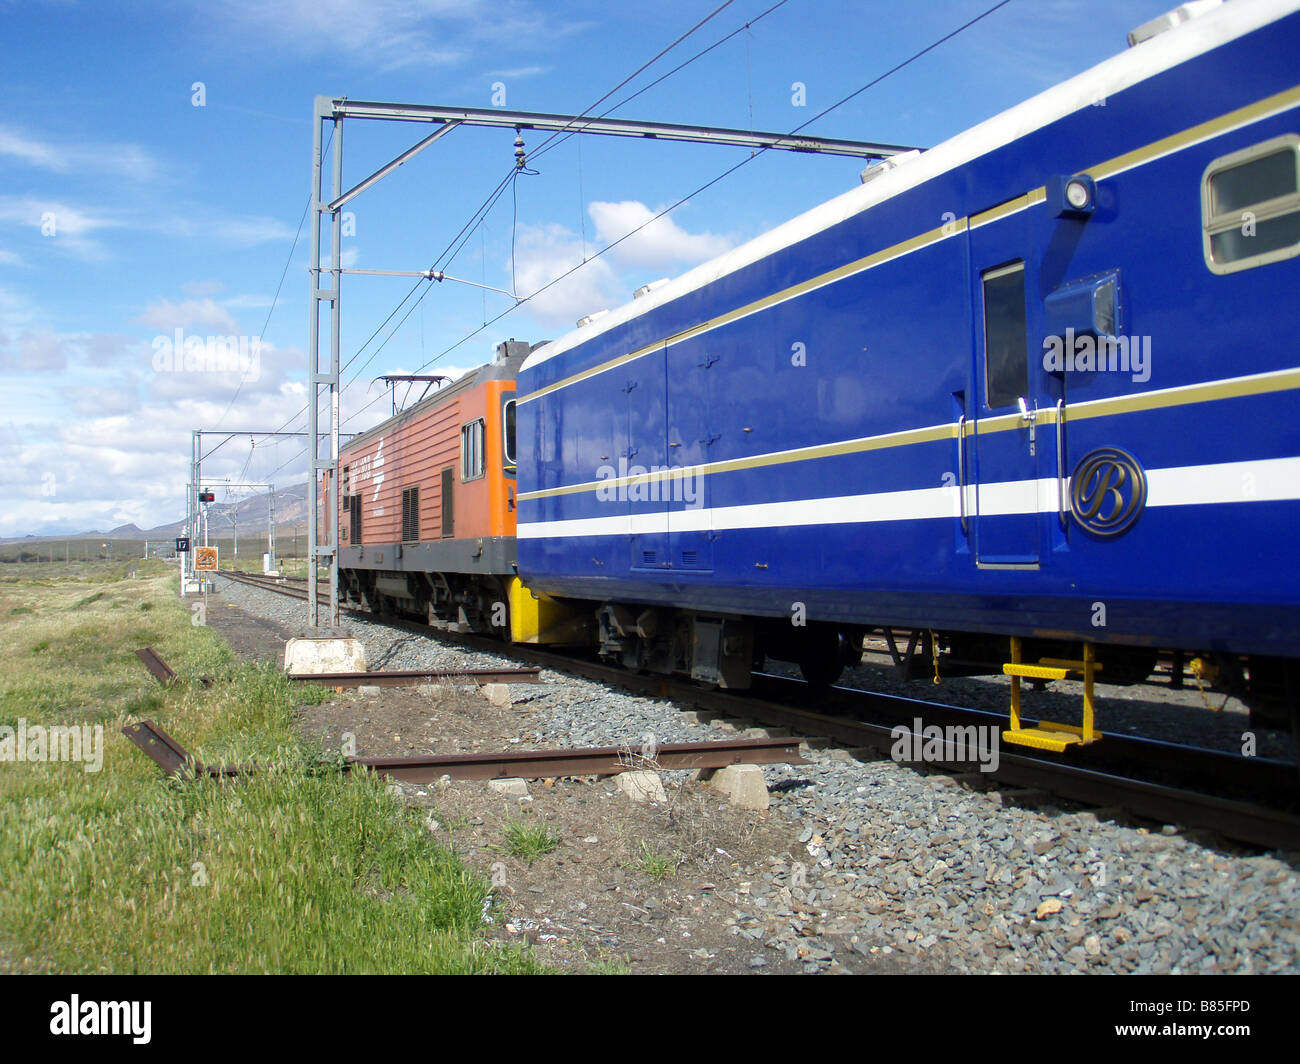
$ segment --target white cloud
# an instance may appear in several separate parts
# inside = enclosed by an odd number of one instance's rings
[[[276,241],[291,242],[294,236],[294,229],[278,219],[261,216],[245,216],[212,221],[211,230],[214,235],[237,247],[249,247],[262,243]]]
[[[658,212],[638,201],[604,202],[598,201],[590,204],[589,213],[596,226],[596,237],[603,246],[637,231],[608,253],[619,262],[631,266],[660,269],[675,265],[694,265],[720,254],[734,246],[734,242],[728,238],[707,232],[696,234],[689,233],[676,224],[670,215],[653,220]]]
[[[0,370],[21,374],[38,374],[75,367],[85,370],[119,367],[129,364],[132,348],[139,346],[139,342],[123,335],[103,333],[58,333],[46,326],[10,331],[7,336],[0,331]]]
[[[539,292],[527,305],[527,309],[543,326],[572,328],[578,319],[597,310],[610,309],[629,300],[636,286],[655,278],[648,273],[677,273],[733,247],[731,239],[710,233],[691,234],[667,217],[652,221],[656,212],[640,201],[593,202],[588,209],[597,229],[595,239],[584,244],[577,234],[558,224],[534,226],[520,225],[517,232],[515,274],[518,294],[523,298]],[[644,225],[642,229],[598,259],[589,257],[601,248]],[[581,263],[587,262],[569,276],[543,291],[544,287]]]
[[[27,196],[0,196],[0,222],[33,228],[54,245],[89,260],[106,258],[106,250],[89,235],[101,229],[119,228],[127,223],[104,212],[83,210],[60,201],[48,200]]]
[[[33,320],[35,313],[33,306],[25,296],[7,289],[0,287],[0,330],[8,330],[21,328],[29,324]]]
[[[218,280],[206,280],[204,281],[193,281],[182,284],[182,291],[187,295],[194,297],[206,297],[215,295],[224,290],[224,283]]]
[[[358,65],[390,70],[408,67],[448,67],[464,61],[475,51],[529,48],[569,36],[591,24],[561,18],[554,7],[517,0],[282,0],[270,5],[263,0],[230,0],[216,9],[205,9],[204,18],[219,16],[231,21],[242,39],[269,41],[312,55],[333,55]],[[532,71],[525,67],[518,78]]]
[[[258,215],[234,216],[214,213],[203,205],[193,205],[158,218],[149,217],[140,221],[140,226],[169,237],[190,240],[207,240],[242,249],[269,242],[283,242],[287,249],[295,236],[295,228],[276,218]],[[216,282],[196,282],[202,287]]]
[[[16,364],[28,372],[38,372],[61,371],[67,368],[67,357],[58,337],[52,330],[45,328],[23,332],[18,339]]]
[[[620,288],[613,267],[602,258],[589,261],[563,280],[535,296],[528,304],[528,311],[544,325],[571,328],[580,317],[623,301],[627,296],[619,297]],[[519,225],[516,242],[516,280],[518,293],[522,298],[531,295],[584,261],[583,245],[577,235],[557,223],[540,226]]]
[[[534,65],[507,69],[500,69],[489,71],[486,76],[490,78],[519,79],[541,75],[549,72],[553,69],[551,66]]]
[[[165,298],[149,304],[134,323],[166,332],[179,328],[209,327],[224,335],[234,335],[240,332],[239,325],[229,311],[210,298],[184,300],[175,303]]]
[[[151,153],[136,145],[125,143],[55,143],[38,139],[11,126],[0,124],[0,155],[8,156],[34,167],[62,174],[88,174],[121,176],[137,180],[150,180],[157,175],[158,165]]]

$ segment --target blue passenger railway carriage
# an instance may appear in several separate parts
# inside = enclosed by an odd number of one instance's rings
[[[519,576],[551,610],[595,614],[591,636],[604,654],[638,668],[686,673],[725,686],[743,686],[763,656],[799,662],[809,679],[832,680],[873,628],[913,629],[948,671],[993,670],[1041,680],[1074,675],[1123,682],[1147,677],[1162,649],[1193,661],[1200,680],[1234,690],[1255,704],[1294,707],[1300,648],[1300,350],[1300,13],[1295,2],[1236,0],[1159,19],[1120,55],[936,147],[868,168],[860,186],[532,352],[517,376]],[[1007,738],[1056,749],[1092,738],[1090,719],[1081,734],[1012,728]]]

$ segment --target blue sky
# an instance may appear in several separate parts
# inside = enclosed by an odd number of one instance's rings
[[[487,108],[499,82],[508,109],[580,113],[723,1],[622,5],[524,0],[231,0],[208,2],[0,1],[0,536],[154,525],[182,516],[191,429],[277,429],[303,408],[307,309],[307,228],[289,257],[310,186],[311,104],[316,95]],[[855,185],[861,165],[853,160],[769,152],[441,358],[440,354],[512,304],[509,297],[449,283],[436,286],[368,365],[378,340],[347,371],[343,408],[347,429],[366,429],[389,410],[372,378],[383,372],[460,372],[489,359],[498,340],[555,338],[583,314],[622,303],[640,283],[677,274]],[[791,0],[759,19],[776,0],[736,0],[609,101],[617,102],[748,21],[748,29],[614,113],[618,117],[787,131],[991,6],[993,0],[858,1]],[[1174,5],[1172,0],[1016,0],[807,129],[822,135],[928,147],[1124,49],[1124,33]],[[743,158],[746,149],[574,137],[550,151],[501,199],[446,272],[526,295]],[[374,269],[426,269],[512,165],[513,131],[460,128],[351,204],[355,233],[344,239],[345,265]],[[261,337],[260,355],[250,372],[167,372],[159,353],[178,328],[187,336]],[[347,277],[344,281],[342,357],[350,358],[413,285],[403,278]],[[306,478],[301,443],[251,445],[245,437],[226,446],[204,473],[288,485]],[[349,186],[426,134],[427,126],[348,122],[343,177]]]

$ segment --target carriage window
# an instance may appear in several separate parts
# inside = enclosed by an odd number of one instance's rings
[[[516,467],[516,400],[508,400],[504,406],[504,415],[503,420],[504,430],[504,464],[508,470]]]
[[[484,419],[478,419],[463,426],[461,432],[462,483],[484,476],[485,469],[484,456]]]
[[[1285,135],[1213,161],[1205,172],[1202,185],[1203,244],[1207,266],[1215,273],[1225,274],[1300,255],[1300,136]]]
[[[1015,405],[1019,398],[1028,394],[1028,361],[1024,262],[1018,262],[983,273],[986,386],[986,403],[991,408]]]

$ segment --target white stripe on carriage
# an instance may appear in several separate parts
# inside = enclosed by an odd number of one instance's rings
[[[718,530],[875,523],[907,520],[956,519],[960,517],[958,488],[955,486],[656,513],[518,523],[517,534],[520,539],[562,538]],[[1300,500],[1300,456],[1149,470],[1147,508],[1176,506]],[[967,486],[968,512],[972,518],[1056,512],[1060,485],[1056,477]],[[1069,479],[1063,486],[1068,498]]]

